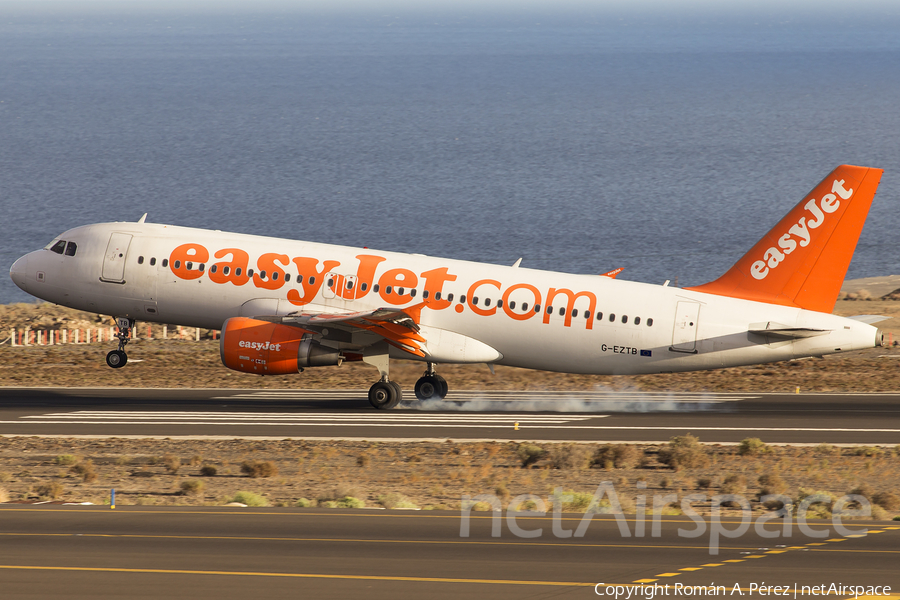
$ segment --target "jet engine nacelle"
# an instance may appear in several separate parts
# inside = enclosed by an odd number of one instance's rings
[[[323,346],[311,339],[312,332],[297,327],[289,326],[243,317],[235,317],[227,320],[223,325],[220,343],[220,353],[223,364],[233,370],[264,375],[294,374],[307,367],[340,365],[343,360],[341,353],[337,350]]]

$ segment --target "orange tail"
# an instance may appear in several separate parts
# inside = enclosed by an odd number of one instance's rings
[[[726,273],[715,281],[689,289],[696,291],[823,312],[832,312],[883,170],[842,164],[825,179]]]

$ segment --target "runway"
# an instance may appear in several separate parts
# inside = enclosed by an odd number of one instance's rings
[[[467,537],[462,536],[460,513],[356,510],[141,507],[31,507],[3,505],[0,509],[0,574],[4,598],[43,596],[68,597],[256,597],[263,588],[267,597],[395,598],[400,597],[593,598],[595,584],[723,585],[748,591],[751,585],[880,585],[900,589],[900,575],[895,568],[900,554],[900,524],[886,524],[841,535],[828,527],[829,522],[814,523],[824,537],[806,537],[795,529],[791,538],[763,539],[753,529],[736,539],[724,539],[716,555],[710,553],[709,536],[685,537],[677,529],[693,530],[696,524],[684,518],[661,517],[659,538],[638,534],[633,517],[622,521],[630,536],[624,538],[616,520],[608,515],[592,517],[580,538],[554,536],[552,517],[518,516],[512,524],[540,535],[528,539],[513,535],[508,515],[496,513],[501,525],[498,536],[492,536],[492,513],[472,513]],[[574,531],[582,523],[583,515],[566,514],[557,522],[561,531]],[[739,521],[724,519],[723,527],[735,529]]]
[[[408,406],[392,411],[376,411],[369,406],[365,391],[330,390],[318,391],[291,390],[55,388],[36,389],[0,388],[0,435],[143,437],[218,437],[384,439],[458,439],[664,442],[676,435],[692,433],[705,442],[732,443],[755,436],[768,443],[900,444],[900,394],[717,394],[561,392],[454,392],[445,401]]]

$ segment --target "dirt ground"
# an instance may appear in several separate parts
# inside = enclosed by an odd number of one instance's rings
[[[225,505],[240,491],[253,492],[266,505],[278,506],[373,507],[459,510],[464,495],[494,494],[506,509],[510,499],[529,492],[549,502],[556,487],[579,494],[566,510],[581,511],[602,481],[611,481],[625,513],[633,513],[636,495],[645,494],[651,507],[654,495],[738,493],[747,497],[756,511],[766,510],[757,500],[763,488],[798,499],[813,491],[824,491],[835,497],[856,492],[882,504],[872,512],[877,519],[890,519],[900,512],[900,448],[766,447],[755,454],[742,456],[736,446],[704,446],[702,465],[677,469],[663,463],[660,446],[631,446],[614,459],[608,447],[597,444],[551,444],[538,448],[545,456],[525,468],[519,444],[494,442],[395,443],[337,441],[167,440],[80,440],[24,438],[0,438],[0,487],[11,502],[58,501],[109,504],[109,489],[115,488],[117,505]],[[778,474],[781,480],[760,483],[760,476]],[[667,506],[664,514],[680,514],[677,507]],[[246,461],[267,465],[241,469]]]

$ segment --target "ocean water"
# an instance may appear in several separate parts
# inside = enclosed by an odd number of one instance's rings
[[[150,221],[507,264],[523,256],[523,266],[592,274],[624,266],[623,279],[696,285],[719,276],[834,167],[844,162],[886,169],[849,273],[850,278],[900,273],[900,135],[900,39],[895,22],[879,20],[692,20],[617,17],[479,16],[164,15],[118,16],[49,14],[34,16],[0,14],[0,279],[0,303],[29,300],[4,273],[16,257],[40,247],[68,227],[95,222],[137,219],[146,211]]]

